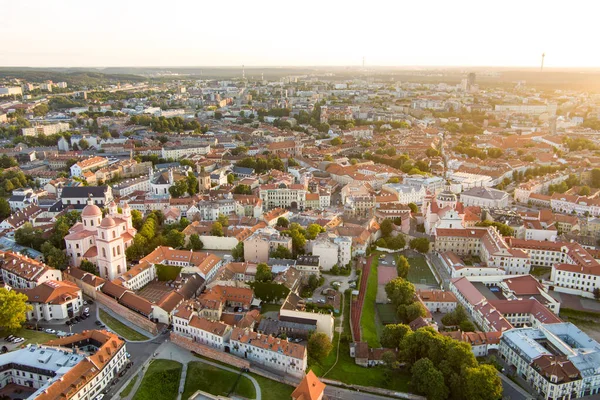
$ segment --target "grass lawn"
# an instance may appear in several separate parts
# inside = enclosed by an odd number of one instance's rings
[[[383,325],[392,324],[396,324],[400,322],[397,317],[396,311],[392,304],[376,304],[377,312],[380,320]]]
[[[550,275],[551,273],[551,267],[545,267],[535,266],[531,268],[530,273],[532,275],[536,277],[541,277],[545,275]]]
[[[175,361],[160,359],[156,359],[150,364],[145,374],[141,384],[132,400],[175,400],[178,396],[179,384],[183,367],[181,363]]]
[[[263,376],[252,373],[248,374],[255,378],[261,388],[262,400],[273,400],[290,399],[291,395],[295,388],[280,382],[263,377]]]
[[[100,309],[99,312],[100,319],[114,332],[128,340],[135,341],[139,341],[148,340],[148,337],[129,327],[118,320],[112,316],[102,309]]]
[[[200,362],[190,362],[188,366],[184,392],[181,399],[187,399],[198,390],[204,391],[214,395],[227,396],[231,393],[247,398],[252,399],[256,398],[256,393],[255,388],[251,381],[245,377],[241,377],[238,383],[238,378],[239,374],[231,372]]]
[[[371,266],[367,284],[367,290],[364,301],[360,323],[362,334],[362,340],[368,343],[370,347],[377,348],[381,347],[377,328],[375,306],[378,283],[378,274],[377,270],[378,262],[378,258],[374,257]]]
[[[434,276],[426,262],[424,256],[419,256],[415,257],[409,257],[408,260],[410,267],[407,278],[411,283],[416,284],[421,284],[436,285],[437,287],[437,282]]]
[[[21,337],[25,339],[25,341],[19,344],[19,347],[23,347],[30,343],[31,344],[42,344],[47,342],[51,340],[57,339],[57,335],[49,334],[41,331],[31,330],[22,328],[12,335],[17,337]],[[3,338],[10,334],[0,329],[0,338],[5,339]]]
[[[261,308],[260,312],[261,314],[265,314],[267,312],[279,312],[281,308],[281,304],[265,303],[261,303]]]
[[[125,388],[121,391],[120,395],[121,397],[125,397],[129,395],[135,384],[138,378],[138,375],[135,375]]]

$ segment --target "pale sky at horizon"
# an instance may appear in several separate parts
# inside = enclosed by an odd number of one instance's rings
[[[0,66],[63,67],[150,66],[270,66],[360,65],[364,55],[368,65],[389,66],[539,66],[542,52],[546,52],[545,67],[600,67],[600,53],[596,49],[598,34],[596,21],[600,5],[591,0],[557,1],[524,0],[488,1],[459,0],[451,1],[370,1],[306,0],[295,3],[285,1],[259,0],[244,2],[233,0],[228,2],[206,1],[107,0],[99,2],[64,0],[50,1],[44,0],[16,1],[0,0],[0,10],[4,17],[0,26]]]

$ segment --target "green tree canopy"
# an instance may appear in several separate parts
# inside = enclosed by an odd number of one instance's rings
[[[259,282],[268,282],[272,281],[273,278],[272,273],[270,268],[267,264],[263,263],[259,263],[257,266],[256,277],[255,275],[255,280]]]
[[[13,290],[9,290],[3,287],[0,290],[0,326],[10,332],[14,332],[20,329],[22,325],[27,319],[26,313],[32,309],[31,305],[27,304],[28,299],[26,295]]]
[[[324,333],[313,333],[310,337],[308,343],[308,353],[309,357],[317,361],[322,361],[328,356],[331,351],[333,347],[332,343],[328,336]]]

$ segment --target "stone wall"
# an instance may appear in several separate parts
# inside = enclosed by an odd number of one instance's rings
[[[107,307],[115,313],[144,330],[154,335],[158,335],[158,328],[156,324],[140,314],[137,313],[120,304],[112,298],[101,292],[96,292],[96,301],[101,304]]]
[[[224,362],[238,368],[250,368],[250,362],[244,359],[232,355],[206,346],[178,334],[171,332],[170,339],[173,343],[181,347],[217,361]]]

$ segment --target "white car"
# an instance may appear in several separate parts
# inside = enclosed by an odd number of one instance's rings
[[[102,400],[104,398],[104,394],[100,394],[94,398],[96,399],[94,400]]]
[[[12,342],[16,344],[19,343],[23,342],[26,339],[22,338],[17,338]]]
[[[89,307],[85,307],[83,310],[84,315],[85,314],[89,314]]]
[[[56,331],[53,329],[52,329],[49,328],[44,331],[47,333],[52,334],[56,334]]]

